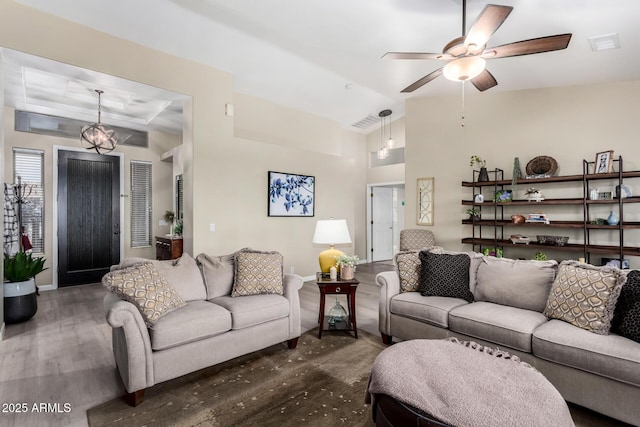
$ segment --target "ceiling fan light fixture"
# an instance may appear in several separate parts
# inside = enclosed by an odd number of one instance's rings
[[[101,123],[101,95],[104,91],[96,89],[95,92],[98,93],[98,122],[90,125],[83,126],[81,133],[81,142],[84,147],[89,150],[94,150],[99,154],[105,154],[111,152],[116,148],[118,140],[118,136],[113,129],[108,126]]]
[[[458,58],[448,63],[443,69],[443,74],[448,80],[455,81],[465,81],[474,78],[484,71],[487,62],[482,58],[477,56],[468,56],[464,57]]]

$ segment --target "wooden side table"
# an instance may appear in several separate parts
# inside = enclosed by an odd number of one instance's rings
[[[176,238],[164,237],[156,236],[156,260],[171,260],[176,259],[181,257],[183,252],[183,241],[182,237]]]
[[[320,291],[319,328],[318,338],[321,338],[323,331],[353,331],[355,338],[358,338],[356,316],[356,291],[359,281],[354,278],[353,280],[340,280],[318,279],[316,282]],[[326,295],[336,295],[343,294],[347,296],[348,314],[347,320],[343,323],[329,327],[329,319],[325,319],[325,299]]]

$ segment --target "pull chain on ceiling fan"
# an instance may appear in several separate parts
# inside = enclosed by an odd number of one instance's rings
[[[500,27],[512,11],[514,7],[490,4],[486,5],[472,25],[467,34],[466,29],[466,0],[462,1],[462,36],[452,40],[444,47],[442,53],[398,52],[386,52],[382,58],[397,59],[424,59],[446,61],[446,65],[428,74],[405,88],[400,92],[409,93],[418,89],[443,74],[447,79],[455,81],[464,81],[469,80],[481,92],[497,85],[496,78],[485,68],[486,60],[533,54],[565,49],[569,44],[572,34],[568,33],[519,41],[491,48],[486,47],[490,38]]]

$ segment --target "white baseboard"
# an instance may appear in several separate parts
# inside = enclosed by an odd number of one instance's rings
[[[310,281],[314,281],[316,280],[316,276],[314,275],[310,276],[308,276],[302,277],[304,283],[305,282]]]
[[[52,284],[48,284],[50,285],[38,285],[37,287],[39,291],[49,291],[58,289]]]

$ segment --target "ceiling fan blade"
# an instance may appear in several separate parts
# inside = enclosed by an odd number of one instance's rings
[[[489,4],[484,8],[467,33],[464,45],[473,52],[474,45],[477,51],[485,46],[489,39],[503,23],[512,11],[514,7]]]
[[[440,68],[425,76],[418,80],[401,91],[401,93],[409,93],[414,91],[418,89],[429,82],[440,76],[442,73],[443,68]]]
[[[482,92],[495,86],[498,84],[496,80],[492,74],[486,69],[483,72],[471,80],[472,84],[480,91]]]
[[[487,59],[509,57],[533,54],[565,49],[568,45],[572,36],[571,33],[543,37],[511,43],[487,49],[482,53],[482,57]]]
[[[452,56],[447,54],[441,53],[431,53],[409,52],[387,52],[381,57],[388,59],[409,59],[411,60],[416,59],[439,60],[451,60],[454,58]]]

